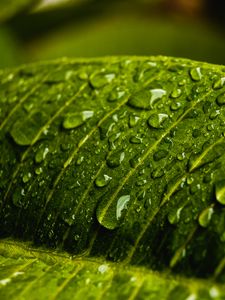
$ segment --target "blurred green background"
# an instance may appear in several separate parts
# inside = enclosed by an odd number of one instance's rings
[[[18,64],[67,56],[72,57],[92,57],[114,55],[164,55],[189,58],[197,60],[220,64],[225,64],[225,0],[115,0],[111,1],[105,0],[0,0],[0,67],[10,67]]]

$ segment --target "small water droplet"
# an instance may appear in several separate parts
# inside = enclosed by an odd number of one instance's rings
[[[106,161],[108,166],[112,168],[115,168],[119,166],[124,159],[125,157],[125,153],[120,151],[118,151],[114,153],[109,157],[108,157]]]
[[[183,153],[179,153],[177,156],[177,159],[180,161],[184,160],[186,156],[185,157],[185,152],[181,152]]]
[[[205,209],[200,213],[200,214],[198,218],[198,221],[200,225],[201,226],[205,228],[209,225],[213,212],[214,212],[213,207],[209,207]]]
[[[129,141],[131,142],[129,143],[136,144],[141,144],[142,143],[142,139],[140,137],[132,136]]]
[[[223,77],[219,79],[213,84],[213,88],[216,89],[221,89],[225,84],[225,77]]]
[[[129,127],[132,128],[136,126],[138,122],[138,121],[140,118],[139,117],[134,115],[130,115],[129,120]]]
[[[212,120],[216,119],[218,116],[219,114],[220,116],[220,111],[219,110],[215,110],[210,114],[209,118]]]
[[[171,210],[171,211],[168,215],[168,219],[169,223],[173,225],[173,224],[177,224],[179,222],[182,209],[183,209],[183,207],[179,207],[181,208]]]
[[[200,81],[202,77],[201,69],[202,68],[198,67],[190,70],[190,75],[193,81]]]
[[[157,129],[162,128],[162,125],[164,122],[168,117],[168,115],[163,113],[159,113],[161,114],[153,114],[149,117],[148,122],[148,124],[149,126]]]
[[[165,172],[163,168],[159,169],[161,168],[156,168],[156,169],[152,171],[151,176],[153,179],[160,178],[163,176],[164,176]]]
[[[98,269],[99,273],[103,274],[108,271],[108,267],[109,269],[108,265],[104,264],[103,264],[99,266]]]
[[[72,129],[81,126],[86,120],[91,118],[94,114],[94,112],[92,111],[84,111],[80,112],[69,114],[66,116],[63,122],[63,127],[66,129]]]
[[[35,162],[37,163],[41,163],[46,157],[49,152],[49,148],[47,146],[46,148],[42,148],[38,150],[35,156]]]
[[[103,175],[101,175],[97,177],[95,181],[95,185],[98,187],[105,187],[107,184],[108,186],[108,184],[112,178],[112,177],[109,176],[105,174]]]
[[[100,88],[106,85],[107,84],[111,83],[115,77],[115,74],[113,73],[108,74],[102,73],[100,73],[95,75],[90,78],[90,84],[91,84],[93,88]]]
[[[155,152],[153,156],[154,160],[157,161],[158,161],[164,158],[168,155],[169,152],[166,150],[160,150],[156,152]]]
[[[225,104],[225,93],[220,94],[217,98],[216,101],[219,106],[221,106]]]
[[[24,174],[22,179],[24,183],[26,183],[30,180],[32,175],[31,175],[30,171],[29,173]]]
[[[170,95],[170,97],[175,99],[176,98],[180,97],[182,93],[182,90],[180,89],[174,89]]]
[[[125,94],[125,93],[124,89],[123,91],[121,87],[115,87],[112,91],[108,99],[109,102],[113,102],[118,100],[122,98]]]
[[[172,111],[176,111],[180,109],[182,105],[181,104],[180,102],[173,102],[170,106],[170,108]]]
[[[217,201],[222,204],[225,205],[225,179],[219,181],[217,181],[215,185],[216,197]]]

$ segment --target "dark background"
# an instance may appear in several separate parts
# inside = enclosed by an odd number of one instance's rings
[[[197,60],[220,64],[225,64],[225,1],[221,0],[115,0],[110,1],[104,0],[57,0],[55,4],[48,2],[51,0],[38,1],[33,5],[31,0],[28,7],[24,7],[1,19],[1,5],[8,0],[0,0],[0,67],[14,66],[18,64],[67,56],[72,57],[90,57],[114,55],[164,55],[189,58]]]

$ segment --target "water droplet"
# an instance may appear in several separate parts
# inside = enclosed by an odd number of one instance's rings
[[[36,175],[40,175],[43,171],[44,170],[40,167],[35,169],[35,173]]]
[[[222,204],[225,205],[225,179],[219,181],[217,181],[215,185],[216,197],[217,201]]]
[[[84,156],[80,156],[80,158],[79,156],[76,162],[76,163],[78,166],[81,165],[84,160]]]
[[[97,177],[95,181],[95,185],[98,187],[105,187],[107,184],[108,186],[108,184],[112,178],[112,177],[109,176],[105,174],[103,175],[101,175]]]
[[[202,68],[198,67],[190,70],[190,75],[193,81],[200,81],[202,77],[201,69]]]
[[[200,225],[201,226],[205,228],[209,225],[213,212],[214,212],[213,207],[209,207],[205,209],[200,213],[200,214],[198,218],[198,221]]]
[[[149,110],[154,107],[153,106],[156,101],[161,99],[165,94],[166,96],[166,91],[162,89],[151,89],[150,91],[146,89],[144,90],[142,90],[136,93],[132,96],[130,98],[128,101],[128,104],[133,107],[136,108],[148,110]]]
[[[169,152],[166,150],[161,150],[157,151],[156,153],[154,153],[153,157],[155,161],[158,161],[164,158],[168,155]]]
[[[127,209],[127,206],[130,200],[130,195],[124,195],[120,197],[117,202],[116,213],[116,219],[119,220],[121,218],[122,212],[124,209]]]
[[[163,113],[159,114],[153,114],[149,117],[148,122],[148,124],[149,126],[157,129],[162,128],[162,125],[164,122],[168,117],[168,115]]]
[[[186,156],[185,157],[185,152],[181,152],[183,153],[179,153],[177,156],[177,159],[180,161],[184,160]]]
[[[182,209],[183,209],[183,207],[179,207],[181,208],[171,210],[171,211],[168,215],[168,219],[169,223],[173,225],[173,224],[177,224],[179,222]]]
[[[49,149],[47,146],[46,148],[42,148],[38,150],[35,156],[35,161],[36,163],[40,163],[45,159],[47,154],[48,154],[49,150]]]
[[[118,100],[122,98],[125,94],[125,93],[124,89],[123,91],[121,87],[115,87],[112,91],[108,99],[109,102],[113,102]]]
[[[176,98],[180,97],[182,93],[182,90],[180,89],[174,89],[170,95],[170,97],[175,99]]]
[[[165,172],[163,168],[159,169],[161,168],[156,168],[156,169],[152,171],[151,176],[153,179],[160,178],[163,176],[164,176]]]
[[[220,89],[224,86],[225,82],[225,77],[223,77],[219,79],[213,84],[213,88],[216,89]]]
[[[173,102],[170,106],[170,108],[172,111],[176,111],[180,109],[182,105],[181,104],[180,102]]]
[[[131,142],[129,143],[136,144],[141,144],[142,143],[142,139],[138,137],[134,136],[132,136],[129,141]]]
[[[94,112],[92,111],[81,111],[83,112],[69,114],[66,116],[63,122],[63,127],[66,129],[70,129],[78,127],[82,125],[86,120],[91,118],[94,114]]]
[[[30,180],[32,175],[31,175],[30,171],[29,173],[24,174],[22,179],[24,183],[26,183]]]
[[[97,74],[90,78],[90,84],[91,84],[93,88],[100,88],[106,85],[107,84],[111,83],[114,78],[115,78],[115,74],[112,73],[108,74],[100,73],[98,74]]]
[[[83,80],[87,80],[88,79],[88,75],[85,71],[81,71],[78,75],[79,79]]]
[[[99,266],[98,269],[99,273],[103,274],[108,271],[108,267],[109,269],[108,265],[104,264],[103,264]]]
[[[218,116],[219,114],[220,116],[220,111],[219,110],[215,110],[210,114],[209,118],[212,120],[216,119]]]
[[[221,106],[225,104],[225,93],[220,94],[217,98],[216,101],[219,106]]]
[[[139,117],[134,115],[130,115],[129,120],[129,127],[132,128],[136,126],[138,122],[138,121],[140,118]]]
[[[129,98],[128,103],[131,106],[135,108],[150,110],[151,109],[151,105],[150,101],[151,97],[149,90],[146,90],[146,89],[135,93],[134,95]]]
[[[125,153],[120,151],[118,151],[114,153],[109,157],[108,157],[106,161],[108,166],[112,168],[115,168],[119,166],[124,159],[125,157]]]

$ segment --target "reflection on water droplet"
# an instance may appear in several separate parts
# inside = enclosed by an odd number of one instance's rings
[[[216,89],[221,89],[225,84],[225,77],[223,77],[219,79],[213,84],[213,88]]]
[[[107,273],[108,267],[109,269],[108,265],[104,264],[103,264],[98,267],[98,271],[102,274],[104,274],[106,271]]]
[[[142,139],[138,137],[134,136],[132,136],[129,141],[131,142],[129,143],[136,144],[141,144],[142,143]]]
[[[224,180],[217,181],[215,185],[216,197],[217,201],[222,204],[225,205],[225,180],[223,179]]]
[[[168,115],[163,113],[160,114],[153,114],[149,117],[148,121],[148,125],[151,127],[158,129],[159,128],[163,128],[161,127],[163,123],[168,117]]]
[[[120,197],[117,202],[116,213],[116,218],[118,221],[121,217],[122,211],[127,208],[127,206],[130,200],[130,195],[124,195]]]
[[[162,89],[152,89],[150,90],[151,94],[151,97],[150,101],[151,107],[153,106],[156,101],[161,99],[165,94],[166,96],[166,91]]]
[[[225,104],[225,93],[220,94],[217,98],[216,101],[219,106],[221,106]]]
[[[32,175],[31,175],[30,171],[29,173],[24,174],[22,179],[24,183],[26,183],[30,180]]]
[[[103,175],[101,175],[96,178],[95,183],[97,187],[105,187],[107,184],[108,186],[108,184],[112,178],[112,177],[109,176],[105,174]]]
[[[78,127],[82,125],[87,119],[91,118],[94,114],[94,112],[92,111],[83,111],[81,112],[69,114],[66,116],[63,122],[63,127],[66,129],[70,129]]]
[[[198,221],[200,225],[201,226],[205,228],[209,225],[213,212],[214,212],[213,207],[209,207],[205,209],[200,213],[198,220]]]
[[[198,67],[190,70],[190,75],[193,81],[200,81],[202,77],[201,69],[202,68]]]

